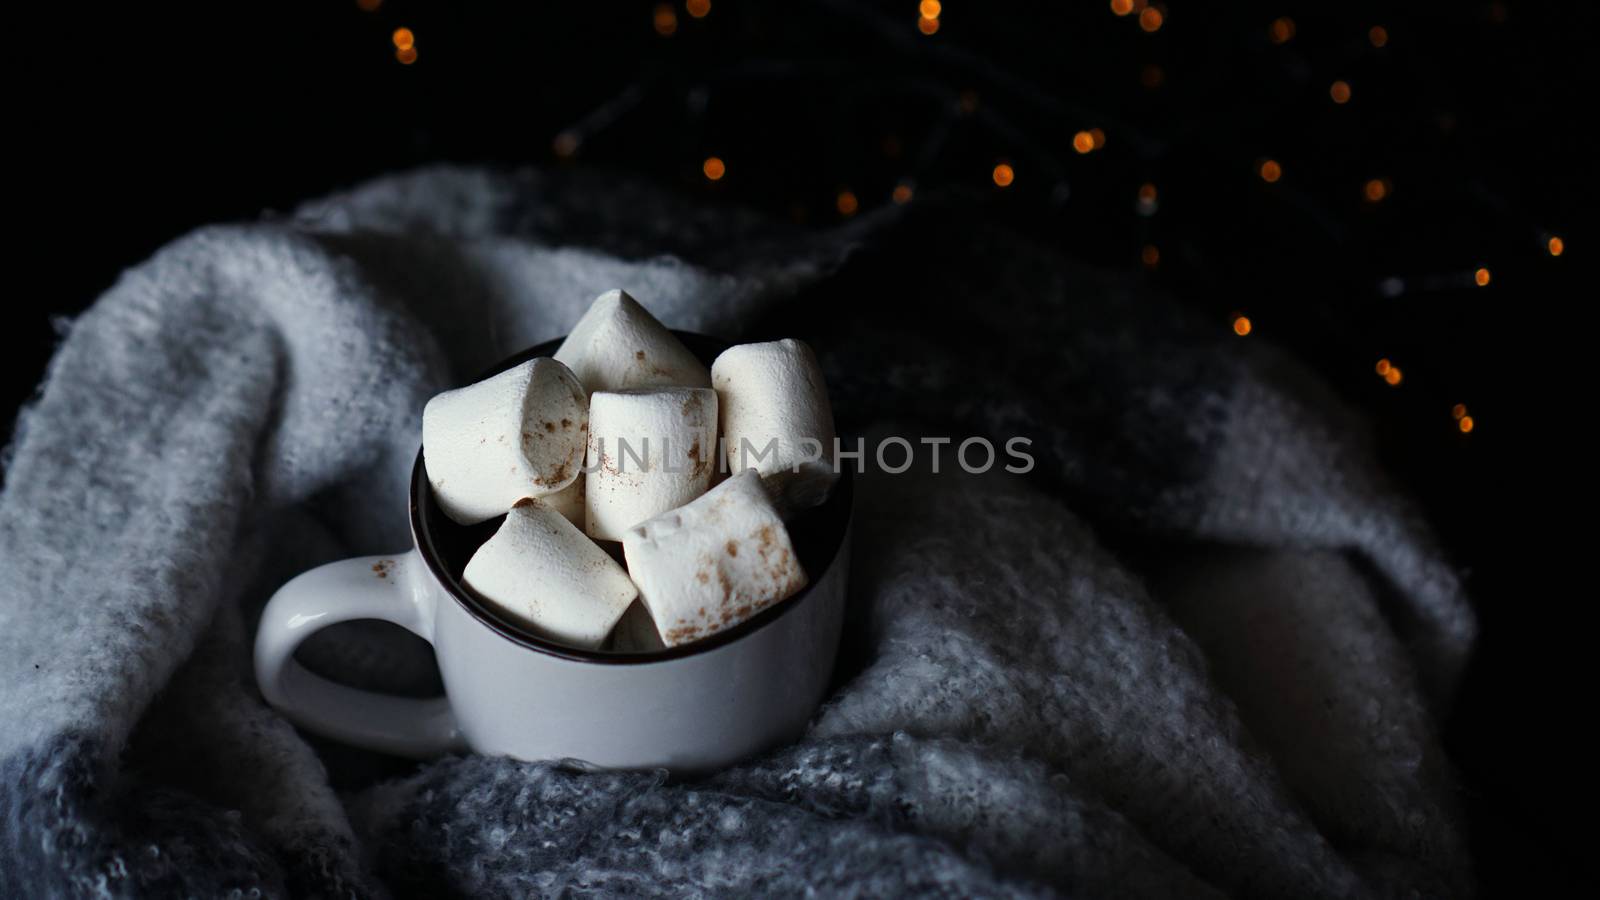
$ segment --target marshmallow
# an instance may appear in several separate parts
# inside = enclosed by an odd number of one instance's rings
[[[553,356],[570,367],[589,393],[655,386],[711,387],[711,380],[704,364],[665,327],[623,290],[613,290],[599,295]]]
[[[733,476],[692,503],[630,528],[623,537],[624,554],[631,574],[666,646],[672,647],[700,639],[737,624],[803,588],[808,583],[785,526],[754,469]]]
[[[719,399],[725,452],[731,472],[756,467],[783,508],[811,507],[822,503],[838,475],[834,462],[835,434],[827,388],[815,355],[805,343],[790,339],[773,342],[737,345],[720,354],[712,365],[712,380]]]
[[[626,571],[552,507],[537,499],[518,500],[494,535],[477,550],[464,569],[463,583],[481,598],[541,635],[581,648],[597,649],[638,594]]]
[[[438,394],[427,403],[423,415],[423,455],[429,480],[443,513],[460,524],[474,524],[502,514],[521,498],[548,495],[568,487],[580,475],[588,418],[586,392],[567,366],[551,358],[536,358],[470,386]]]
[[[676,387],[595,392],[590,399],[590,426],[587,452],[585,498],[587,534],[597,539],[620,540],[626,529],[659,513],[681,506],[707,491],[715,464],[717,397],[711,389]]]
[[[656,652],[665,649],[665,645],[647,608],[640,602],[636,600],[626,610],[614,629],[612,641],[612,649],[617,652],[642,653]]]

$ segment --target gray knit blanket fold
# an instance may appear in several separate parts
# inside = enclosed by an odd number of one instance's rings
[[[712,208],[613,175],[437,168],[387,178],[257,223],[201,228],[131,270],[69,326],[38,396],[17,421],[0,498],[0,896],[472,897],[579,896],[1464,896],[1473,882],[1451,772],[1436,733],[1477,627],[1457,574],[1412,503],[1378,470],[1367,425],[1282,351],[1190,315],[1128,276],[1095,271],[997,224],[962,199],[929,198],[818,232]],[[413,766],[307,739],[264,704],[252,681],[249,647],[262,603],[290,576],[322,561],[407,547],[405,492],[425,399],[522,347],[563,334],[598,292],[624,287],[670,326],[731,338],[804,337],[822,357],[844,435],[1028,438],[1038,466],[1027,475],[942,468],[860,475],[846,637],[835,689],[800,742],[698,781],[467,756]],[[308,664],[356,683],[423,694],[438,687],[427,651],[381,627],[339,626],[304,648]]]

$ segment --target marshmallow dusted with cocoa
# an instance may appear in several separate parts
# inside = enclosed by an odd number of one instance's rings
[[[587,391],[592,392],[655,386],[711,387],[711,379],[705,365],[664,326],[623,290],[613,290],[599,295],[553,356],[571,368]]]
[[[510,509],[498,531],[476,551],[464,569],[463,581],[476,595],[538,634],[581,648],[592,649],[599,647],[637,596],[637,589],[622,567],[555,509],[538,499],[523,499]]]
[[[782,506],[800,508],[822,504],[838,475],[834,461],[835,432],[827,388],[815,355],[807,345],[791,338],[778,341],[737,345],[721,353],[712,364],[712,381],[719,398],[724,448],[731,472],[754,466],[761,474]]]
[[[586,462],[585,506],[587,534],[597,539],[620,540],[627,529],[657,514],[681,506],[708,490],[715,465],[718,413],[717,394],[707,388],[673,387],[594,392],[590,397],[589,434]]]
[[[691,503],[631,527],[622,538],[627,567],[666,647],[692,642],[733,626],[801,590],[808,583],[785,526],[755,469],[734,475]]]
[[[580,475],[586,444],[588,401],[581,383],[563,363],[551,358],[535,358],[470,386],[437,394],[426,404],[423,415],[423,454],[429,481],[440,507],[449,518],[461,524],[473,524],[504,514],[519,498],[547,496],[568,487]]]

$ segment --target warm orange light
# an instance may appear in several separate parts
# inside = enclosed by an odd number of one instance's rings
[[[1376,373],[1380,376],[1386,376],[1392,367],[1391,361],[1386,358],[1382,358],[1376,363],[1375,368]]]
[[[911,186],[907,184],[899,184],[892,191],[892,200],[897,204],[904,204],[910,201],[913,196],[913,190]]]
[[[1452,417],[1458,421],[1467,415],[1467,408],[1464,404],[1458,403],[1452,407]]]
[[[382,0],[356,0],[356,4],[362,11],[369,12],[374,12],[381,6]]]
[[[1336,80],[1330,87],[1330,96],[1334,103],[1343,105],[1348,102],[1351,96],[1351,89],[1348,83],[1342,80]]]
[[[392,34],[392,41],[394,46],[400,50],[404,50],[413,48],[415,44],[414,33],[408,28],[402,27],[395,30]]]
[[[1141,69],[1141,84],[1148,89],[1157,89],[1164,83],[1164,71],[1159,65],[1147,64]]]
[[[713,156],[707,158],[702,165],[702,171],[706,178],[712,181],[717,181],[724,177],[726,170],[724,161],[717,157]]]
[[[1370,29],[1368,34],[1369,40],[1373,47],[1380,48],[1386,46],[1389,38],[1388,33],[1385,27],[1380,25],[1375,25]]]
[[[1391,386],[1397,386],[1403,381],[1403,373],[1399,367],[1391,365],[1388,370],[1384,373],[1384,380]]]
[[[1141,255],[1141,260],[1145,266],[1153,268],[1158,265],[1160,258],[1160,253],[1158,248],[1154,245],[1146,245],[1142,248]]]
[[[1258,170],[1260,177],[1265,181],[1269,183],[1276,183],[1282,176],[1282,168],[1279,163],[1271,159],[1267,159],[1260,163]]]
[[[654,8],[653,17],[653,25],[658,34],[664,37],[673,35],[678,28],[677,16],[671,4],[667,3],[660,3]]]
[[[552,150],[558,158],[567,159],[575,155],[579,147],[580,140],[574,132],[564,131],[555,136],[552,142]]]
[[[1111,0],[1110,5],[1111,11],[1118,16],[1125,16],[1129,14],[1133,11],[1134,5],[1133,0]]]
[[[1547,242],[1547,250],[1552,257],[1560,257],[1564,251],[1564,240],[1558,236],[1551,236]]]
[[[918,28],[921,33],[925,35],[933,35],[940,29],[940,21],[936,18],[929,18],[924,16],[918,18]]]
[[[1164,14],[1158,9],[1154,7],[1147,7],[1140,13],[1139,20],[1140,27],[1145,31],[1152,33],[1160,29],[1164,22]]]
[[[1089,132],[1092,142],[1093,149],[1100,149],[1105,145],[1106,139],[1105,133],[1101,128],[1096,127],[1090,129]]]
[[[1014,170],[1009,164],[1001,163],[995,166],[992,171],[992,179],[995,185],[1003,188],[1008,186],[1014,181]]]
[[[698,19],[703,18],[708,15],[711,9],[711,4],[710,0],[688,0],[685,4],[686,11],[694,18]]]
[[[1461,417],[1458,421],[1457,425],[1461,433],[1470,433],[1474,430],[1475,424],[1473,417],[1469,415]]]
[[[411,47],[400,48],[395,51],[397,61],[404,65],[411,65],[417,60],[418,54],[416,48],[413,46]]]
[[[940,15],[942,11],[942,4],[937,0],[921,0],[919,7],[919,12],[923,18],[933,19],[937,19]]]
[[[847,217],[855,214],[859,207],[858,201],[855,195],[850,190],[844,190],[839,192],[836,198],[836,208],[840,214]]]
[[[1375,178],[1367,181],[1363,187],[1363,195],[1367,201],[1375,203],[1384,199],[1390,190],[1386,179]]]
[[[1479,287],[1486,286],[1490,283],[1491,277],[1490,271],[1485,267],[1480,267],[1474,273],[1474,281]]]
[[[1073,138],[1073,146],[1076,151],[1081,154],[1086,154],[1095,149],[1095,145],[1093,135],[1088,131],[1078,131]]]
[[[1252,324],[1250,319],[1245,316],[1241,315],[1235,317],[1232,323],[1233,330],[1235,334],[1242,337],[1250,334],[1252,330]]]
[[[1270,40],[1276,44],[1284,44],[1295,36],[1295,22],[1290,18],[1286,16],[1274,20],[1270,25],[1268,31]]]

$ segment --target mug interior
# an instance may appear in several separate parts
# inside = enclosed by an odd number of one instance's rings
[[[579,649],[542,637],[504,616],[464,587],[461,575],[474,552],[495,533],[505,519],[503,515],[475,525],[463,526],[445,516],[434,498],[419,447],[410,490],[411,526],[419,553],[436,579],[468,613],[507,639],[533,650],[580,661],[610,664],[654,663],[709,651],[760,629],[803,602],[812,589],[808,587],[733,627],[691,643],[653,653],[642,653]],[[842,546],[849,523],[853,499],[852,471],[846,466],[824,504],[799,513],[786,523],[795,551],[810,581],[814,584],[831,567]],[[693,332],[673,332],[707,367],[730,343]],[[554,354],[563,337],[529,348],[493,366],[474,380],[481,380],[531,359]]]

